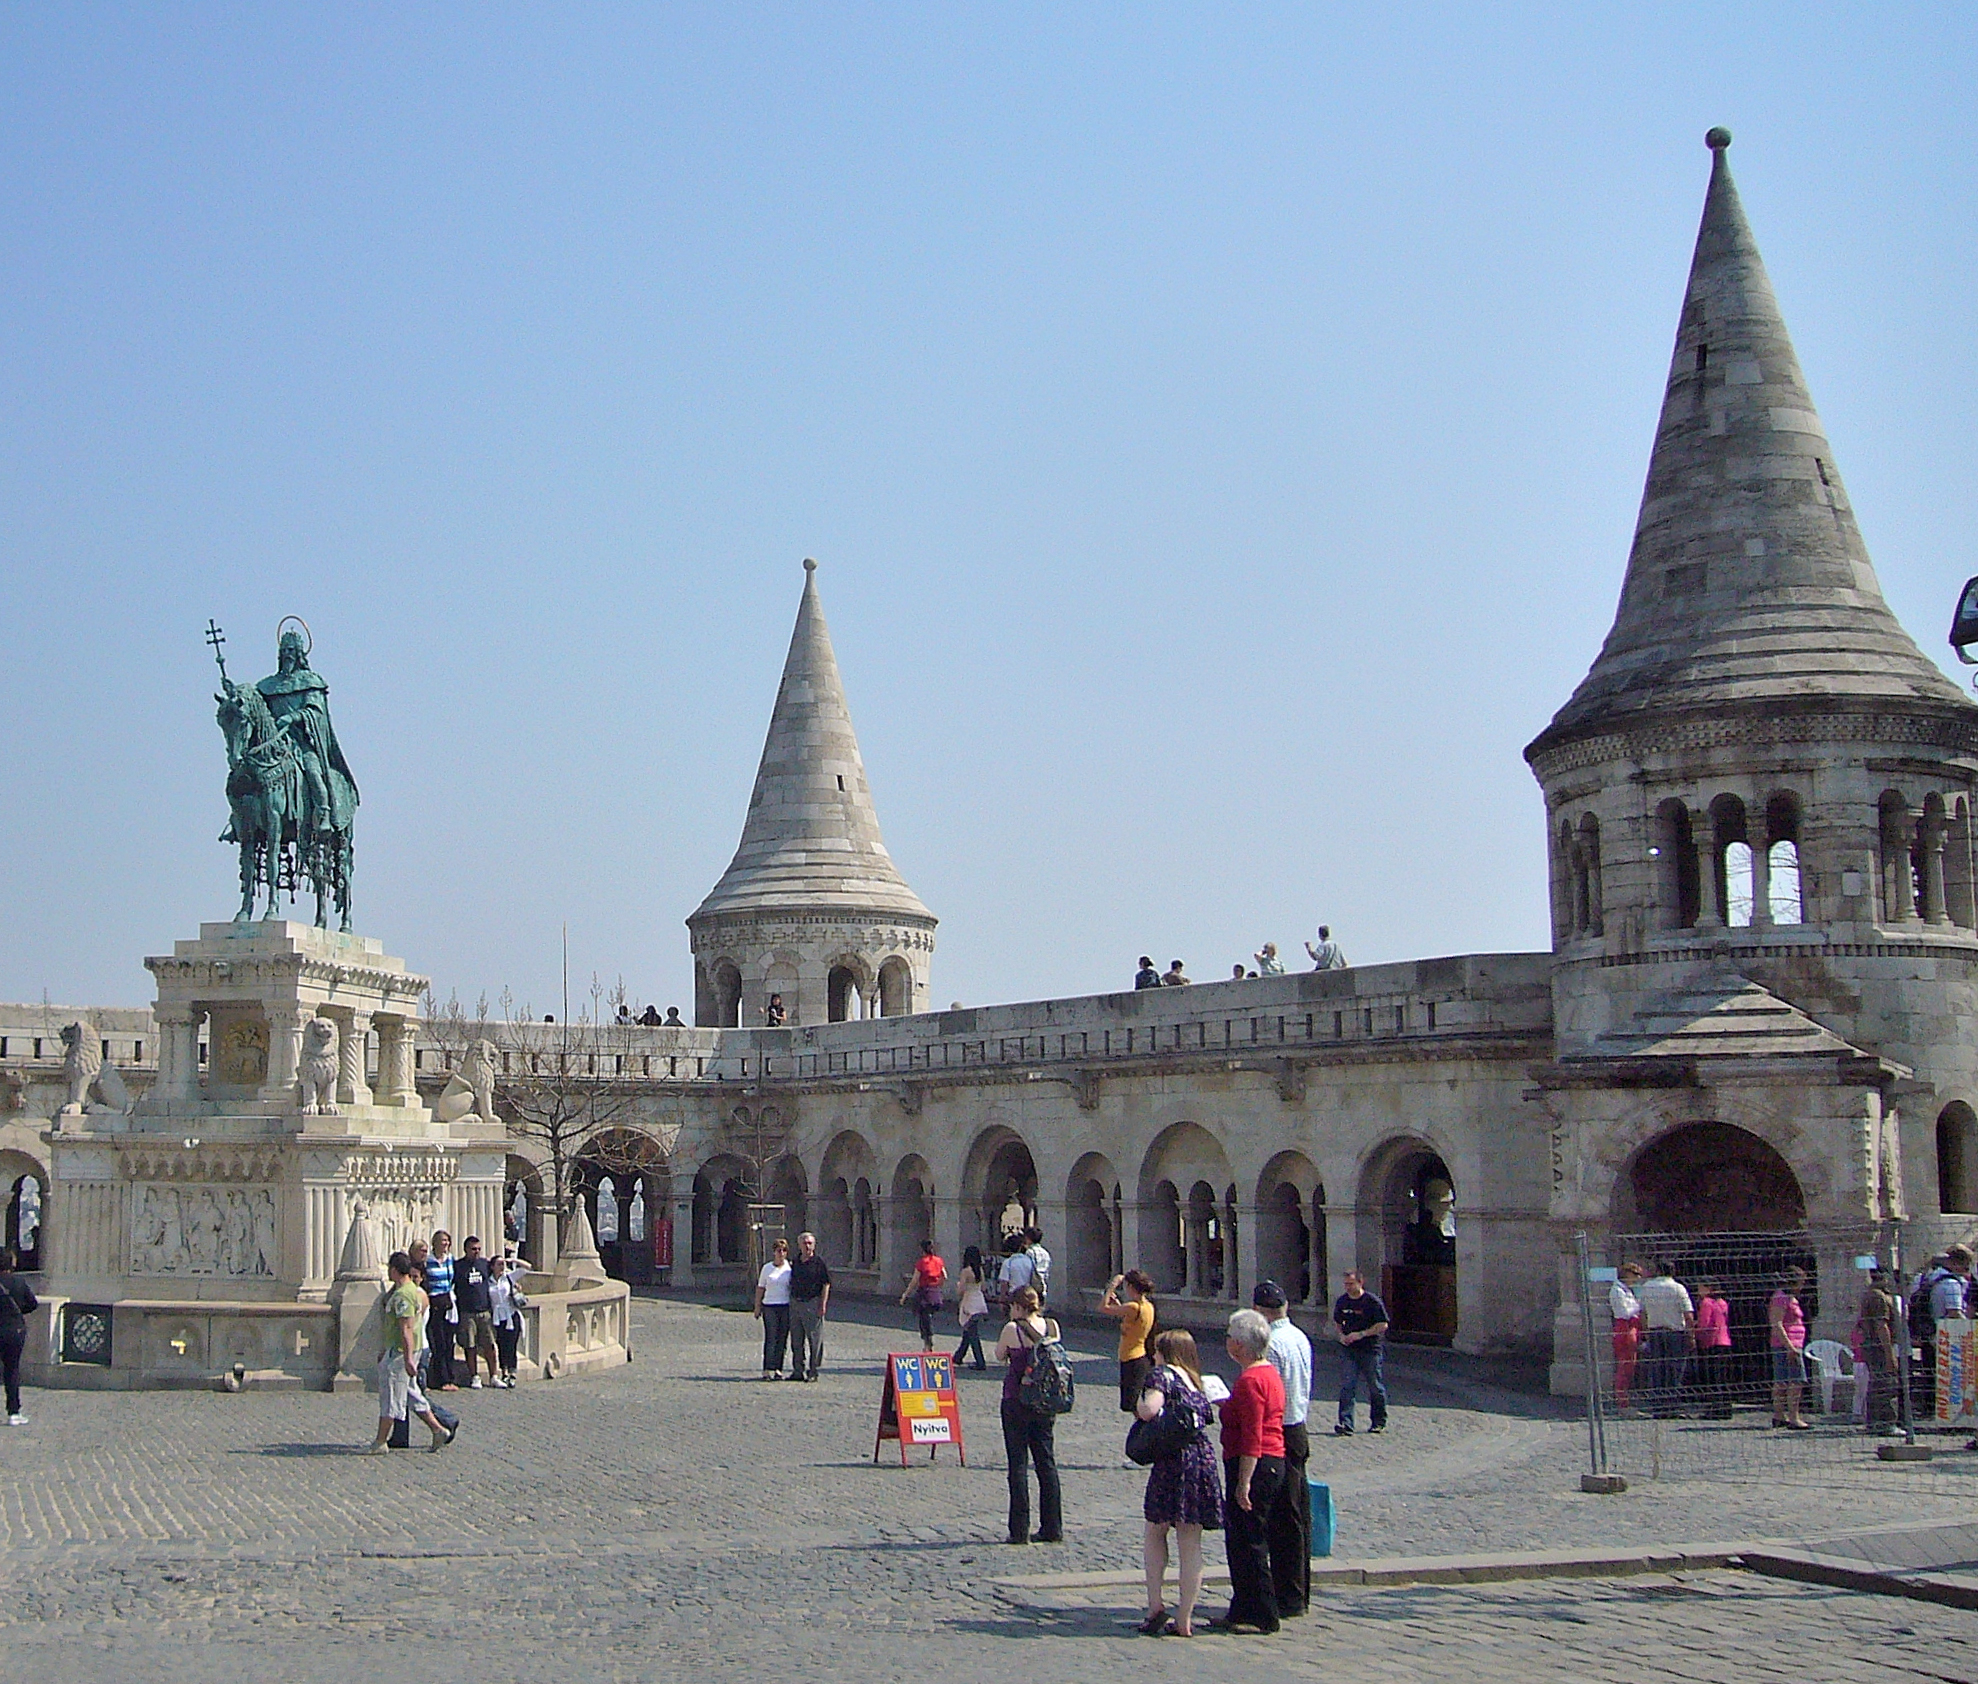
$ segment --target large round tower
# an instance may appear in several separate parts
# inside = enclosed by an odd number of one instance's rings
[[[907,885],[884,846],[818,593],[815,561],[805,560],[805,587],[740,842],[726,873],[687,921],[695,960],[695,1023],[704,1026],[762,1025],[771,995],[780,995],[790,1024],[809,1024],[924,1010],[937,920]]]
[[[1913,1217],[1912,1250],[1978,1225],[1978,1149],[1971,1131],[1978,1098],[1978,942],[1970,810],[1978,767],[1978,709],[1923,655],[1887,607],[1730,175],[1725,130],[1710,131],[1711,176],[1631,554],[1613,627],[1585,680],[1525,754],[1544,791],[1550,849],[1557,1060],[1540,1079],[1553,1120],[1554,1221],[1617,1230],[1796,1227]]]

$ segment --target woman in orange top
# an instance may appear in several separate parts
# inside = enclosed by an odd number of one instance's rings
[[[932,1239],[922,1241],[921,1254],[907,1280],[899,1302],[904,1305],[912,1298],[924,1351],[934,1351],[933,1316],[942,1309],[947,1271]]]
[[[1152,1299],[1153,1281],[1143,1272],[1135,1268],[1112,1278],[1098,1307],[1101,1313],[1119,1321],[1120,1406],[1123,1412],[1134,1413],[1153,1363],[1147,1347],[1156,1315]],[[1127,1295],[1123,1302],[1118,1295],[1123,1286]]]

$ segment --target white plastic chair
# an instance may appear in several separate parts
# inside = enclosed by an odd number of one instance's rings
[[[1823,1413],[1832,1414],[1834,1409],[1834,1391],[1837,1381],[1845,1379],[1851,1384],[1850,1402],[1863,1391],[1862,1382],[1866,1376],[1859,1372],[1847,1347],[1831,1338],[1809,1342],[1804,1350],[1805,1360],[1815,1366]]]

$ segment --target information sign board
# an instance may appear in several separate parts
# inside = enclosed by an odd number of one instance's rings
[[[1978,1416],[1978,1375],[1974,1375],[1974,1362],[1978,1362],[1978,1324],[1971,1320],[1947,1318],[1936,1323],[1935,1378],[1935,1417],[1938,1422],[1968,1425]]]
[[[924,1352],[888,1353],[873,1458],[877,1462],[883,1442],[891,1438],[899,1443],[902,1466],[906,1465],[907,1444],[927,1444],[932,1459],[941,1444],[953,1444],[964,1467],[966,1462],[958,1399],[951,1359],[946,1355]]]

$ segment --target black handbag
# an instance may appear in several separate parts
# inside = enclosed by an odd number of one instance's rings
[[[1198,1430],[1192,1424],[1177,1415],[1170,1404],[1164,1406],[1160,1414],[1152,1419],[1135,1419],[1129,1427],[1125,1445],[1125,1454],[1134,1464],[1146,1466],[1181,1455]]]

